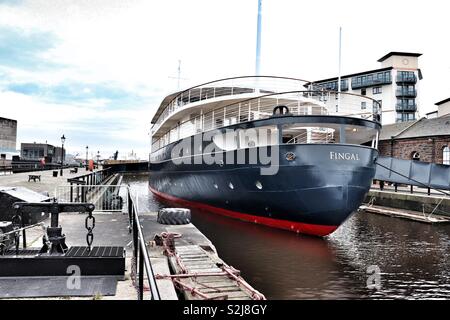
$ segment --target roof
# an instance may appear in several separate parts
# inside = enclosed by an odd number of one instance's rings
[[[160,104],[160,105],[158,108],[151,121],[151,125],[152,124],[156,123],[159,117],[162,113],[167,105],[176,97],[181,93],[185,91],[183,89],[182,91],[178,91],[170,94],[165,97]]]
[[[448,98],[446,99],[441,101],[434,104],[438,106],[448,102],[450,102],[450,98]]]
[[[17,120],[5,118],[4,117],[0,117],[0,120],[5,120],[13,122],[16,122],[17,124]]]
[[[416,122],[417,121],[411,121],[407,122],[401,122],[393,124],[387,125],[383,125],[381,131],[379,140],[390,140],[392,136],[393,137],[397,136],[398,135],[403,131]]]
[[[401,56],[419,57],[423,55],[419,53],[401,52],[390,52],[378,60],[378,62],[382,62],[394,55]]]
[[[356,73],[347,75],[341,76],[341,79],[353,77],[362,75],[374,73],[379,72],[388,71],[393,69],[393,67],[388,67],[386,68],[376,69],[363,72]],[[331,78],[315,81],[312,83],[320,83],[332,81],[337,81],[338,79],[338,77],[334,77],[332,78]],[[305,84],[307,85],[311,84],[309,83]]]
[[[395,139],[402,139],[411,138],[428,137],[450,135],[450,115],[430,119],[422,118],[416,121],[404,122],[388,125],[383,126],[381,131],[380,140],[388,140],[392,137]]]

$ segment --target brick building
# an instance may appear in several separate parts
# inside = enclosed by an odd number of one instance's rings
[[[15,120],[0,117],[0,167],[10,166],[11,161],[13,156],[18,154],[16,150],[17,130],[17,121]]]
[[[388,125],[383,126],[380,136],[380,140],[379,145],[380,155],[410,160],[417,160],[434,163],[450,165],[450,114],[446,114],[439,117],[429,119],[425,118],[415,121],[405,122]]]

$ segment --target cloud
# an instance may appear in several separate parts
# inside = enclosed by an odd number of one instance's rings
[[[19,141],[58,140],[63,130],[68,134],[68,148],[83,150],[87,142],[94,144],[97,140],[100,148],[132,150],[138,145],[146,154],[151,117],[166,94],[176,89],[178,60],[182,60],[182,88],[227,76],[251,75],[254,71],[256,19],[257,1],[167,0],[163,1],[133,0],[52,0],[17,1],[0,1],[0,116],[12,115],[19,120]],[[335,76],[337,72],[338,26],[343,25],[343,73],[353,73],[378,67],[376,60],[389,51],[416,51],[423,52],[420,62],[426,78],[421,83],[424,110],[434,102],[446,98],[446,79],[450,74],[450,66],[446,58],[450,52],[448,43],[429,36],[448,30],[446,1],[431,6],[425,2],[380,0],[377,5],[363,4],[359,1],[352,0],[345,4],[334,1],[268,1],[263,1],[262,72],[268,75],[290,76],[311,80]],[[408,33],[402,31],[407,23]]]
[[[23,0],[0,0],[0,6],[4,5],[5,6],[18,6],[22,4],[23,4]]]
[[[61,67],[56,63],[43,58],[44,53],[54,47],[57,41],[54,35],[48,32],[39,32],[21,29],[20,28],[0,27],[0,65],[3,67],[9,67],[32,70],[40,70],[58,67]]]
[[[31,82],[19,83],[12,82],[7,84],[4,88],[4,90],[33,96],[37,97],[43,101],[57,103],[70,103],[74,104],[85,103],[90,103],[90,105],[95,106],[95,102],[100,102],[98,106],[100,107],[110,106],[111,108],[122,107],[125,105],[131,105],[142,104],[146,99],[133,92],[127,91],[115,85],[104,83],[92,83],[70,82],[59,83],[55,85],[42,85],[38,83]]]

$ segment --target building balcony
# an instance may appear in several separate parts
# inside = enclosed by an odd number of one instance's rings
[[[412,104],[398,103],[396,105],[396,111],[399,112],[413,112],[417,111],[417,105],[416,103]]]
[[[338,91],[338,86],[337,82],[331,82],[333,83],[328,83],[315,85],[313,90],[318,90],[322,89],[330,91]],[[341,91],[346,91],[349,89],[348,82],[343,82],[341,85]]]
[[[407,90],[401,88],[396,90],[396,97],[413,97],[413,98],[417,97],[417,91],[416,89],[410,90],[411,89]]]
[[[417,83],[417,78],[415,74],[407,75],[402,74],[398,74],[396,78],[396,83],[409,83],[413,84]]]
[[[391,77],[386,77],[384,78],[379,78],[370,80],[362,81],[354,81],[352,78],[352,85],[351,83],[352,89],[358,89],[375,86],[390,84],[392,83]]]

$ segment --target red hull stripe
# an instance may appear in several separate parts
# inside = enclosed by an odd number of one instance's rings
[[[149,188],[153,194],[170,201],[216,213],[225,216],[237,219],[264,225],[272,227],[291,231],[299,233],[317,236],[325,236],[335,231],[339,226],[331,226],[308,224],[284,220],[280,220],[242,213],[221,208],[216,207],[201,203],[184,200],[158,191],[150,187]]]

